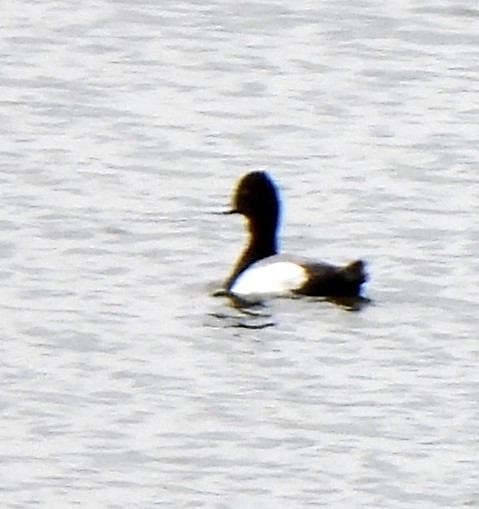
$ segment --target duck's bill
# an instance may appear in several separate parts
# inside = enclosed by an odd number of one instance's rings
[[[229,210],[217,211],[219,212],[214,212],[214,214],[221,215],[227,215],[236,214],[239,212],[235,209],[227,209]]]

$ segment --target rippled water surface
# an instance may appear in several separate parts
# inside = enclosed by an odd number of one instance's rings
[[[36,2],[16,1],[3,11],[0,78],[0,256],[0,363],[0,507],[177,508],[468,508],[479,507],[479,345],[478,336],[479,238],[477,216],[479,197],[479,8],[473,0],[384,3],[376,0],[323,2],[267,0],[261,2],[137,1]],[[211,294],[228,272],[244,239],[239,218],[213,214],[228,204],[232,185],[246,170],[266,168],[275,176],[284,198],[282,250],[339,263],[361,256],[368,261],[371,278],[365,292],[374,302],[355,313],[321,300],[276,300],[244,313]]]

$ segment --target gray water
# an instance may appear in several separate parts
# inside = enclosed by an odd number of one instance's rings
[[[46,507],[131,508],[468,508],[479,507],[478,251],[477,208],[479,201],[479,8],[475,0],[452,1],[382,2],[376,0],[221,2],[135,0],[70,2],[28,2],[12,2],[2,12],[0,121],[0,308],[0,507],[5,508]],[[228,205],[233,184],[250,169],[268,169],[279,184],[284,200],[282,250],[341,264],[359,256],[367,260],[371,279],[364,292],[374,302],[355,313],[319,299],[274,300],[248,314],[211,295],[230,269],[245,237],[239,218],[213,214]]]

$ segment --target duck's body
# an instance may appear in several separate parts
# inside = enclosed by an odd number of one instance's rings
[[[361,286],[367,279],[362,260],[354,261],[344,266],[337,266],[320,262],[314,262],[285,255],[278,255],[277,240],[277,233],[280,210],[280,203],[275,185],[265,172],[250,172],[239,181],[234,194],[232,213],[240,213],[247,219],[250,237],[248,243],[225,284],[226,291],[243,299],[290,294],[315,296],[338,297],[358,296],[361,290]]]

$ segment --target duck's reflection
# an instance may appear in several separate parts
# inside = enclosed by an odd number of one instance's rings
[[[223,289],[212,292],[212,296],[219,297],[226,297],[228,301],[229,307],[235,312],[231,313],[224,311],[211,313],[214,318],[221,320],[230,327],[253,329],[260,329],[275,326],[276,322],[273,316],[273,312],[267,300],[247,300],[231,293]],[[282,297],[296,300],[300,298],[306,302],[314,303],[325,302],[331,303],[349,312],[358,312],[374,302],[370,299],[363,296],[333,297],[302,297],[293,294],[288,297]]]

